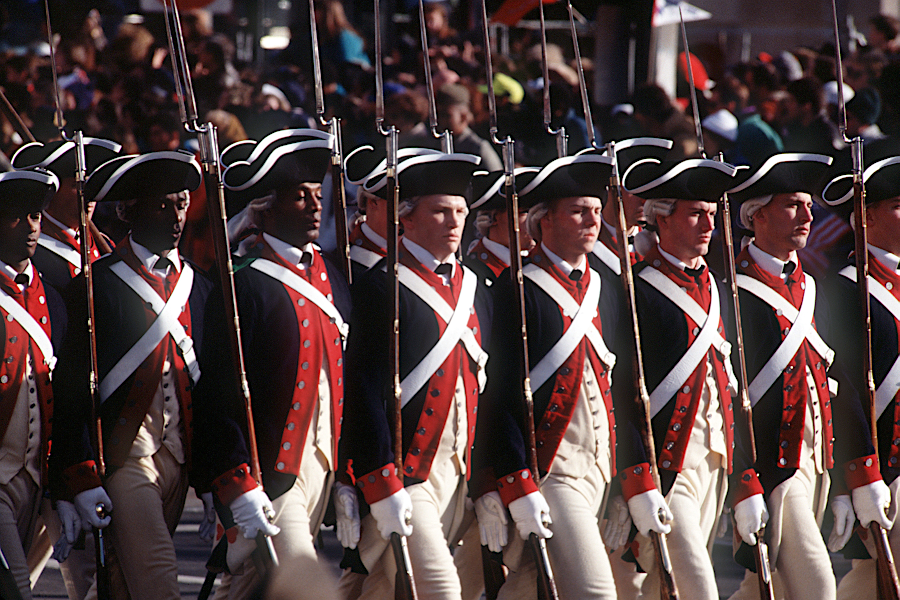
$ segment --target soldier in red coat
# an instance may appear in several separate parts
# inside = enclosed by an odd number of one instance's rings
[[[26,555],[32,545],[39,513],[49,516],[50,506],[42,501],[48,481],[47,461],[52,435],[54,395],[51,379],[66,322],[65,308],[59,295],[50,285],[45,286],[32,260],[41,230],[41,213],[60,184],[55,175],[45,171],[20,171],[0,174],[0,321],[3,360],[0,364],[0,514],[0,543],[9,571],[22,597],[28,599],[32,598]],[[81,526],[74,509],[69,513],[68,528],[73,542]]]

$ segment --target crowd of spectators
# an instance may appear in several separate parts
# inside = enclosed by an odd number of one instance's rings
[[[164,24],[160,13],[114,20],[96,10],[65,9],[66,3],[55,2],[56,60],[64,110],[70,129],[118,141],[128,153],[177,148],[196,149],[195,141],[180,125]],[[839,153],[844,145],[836,124],[837,88],[833,48],[827,41],[819,48],[800,48],[776,56],[762,55],[697,82],[708,153],[722,152],[734,164],[754,164],[776,151]],[[316,126],[308,20],[299,19],[291,26],[291,41],[283,51],[267,53],[263,60],[237,51],[237,25],[225,19],[214,28],[212,16],[201,9],[182,13],[182,24],[200,118],[217,123],[221,147],[246,138],[257,139],[280,128]],[[511,33],[509,55],[494,54],[494,83],[501,132],[516,139],[517,157],[522,164],[540,164],[555,157],[556,145],[542,125],[542,89],[549,83],[554,127],[565,126],[570,135],[569,152],[575,152],[589,143],[589,128],[583,120],[577,74],[570,47],[548,46],[549,82],[543,81],[538,33],[518,29]],[[454,133],[457,149],[480,154],[489,168],[499,168],[499,157],[489,140],[484,57],[479,26],[457,27],[468,15],[454,15],[449,3],[428,2],[424,12],[440,124]],[[339,0],[316,0],[326,110],[343,118],[344,148],[380,142],[375,128],[373,26]],[[53,84],[41,2],[18,0],[0,5],[0,87],[38,140],[57,138]],[[865,37],[843,61],[849,134],[872,140],[900,134],[900,26],[896,19],[881,15],[871,18]],[[652,135],[674,140],[673,158],[697,155],[698,148],[688,100],[672,98],[656,84],[639,84],[624,104],[594,107],[596,140]],[[405,143],[439,145],[428,130],[428,107],[417,13],[413,10],[407,22],[396,25],[385,56],[386,121],[400,128]],[[5,120],[0,131],[0,150],[8,157],[25,141]],[[590,86],[592,73],[589,60],[585,72]]]

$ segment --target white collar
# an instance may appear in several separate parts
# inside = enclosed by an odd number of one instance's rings
[[[64,224],[52,216],[47,212],[43,211],[41,215],[59,228],[64,232],[67,233],[77,240],[79,236],[76,230]]]
[[[554,253],[542,242],[541,246],[543,250],[552,263],[560,269],[567,278],[571,274],[573,270],[578,269],[585,273],[587,269],[585,267],[585,258],[583,254],[578,264],[573,266]]]
[[[658,247],[661,255],[668,261],[677,267],[683,271],[689,266],[685,262],[664,250],[659,246]],[[699,258],[701,266],[707,266],[704,258],[701,256]]]
[[[362,233],[373,243],[382,249],[385,249],[387,245],[386,239],[381,236],[374,231],[366,222],[363,222],[361,226]]]
[[[758,265],[773,276],[778,277],[784,280],[788,277],[783,270],[787,262],[793,262],[796,269],[799,265],[796,252],[792,251],[788,261],[783,261],[758,248],[753,241],[748,246],[748,250],[751,256]]]
[[[0,271],[7,275],[11,280],[15,280],[16,276],[21,275],[17,271],[7,264],[0,260]],[[28,277],[28,285],[17,284],[20,290],[23,291],[25,287],[29,286],[34,276],[34,269],[31,260],[29,260],[23,273]]]
[[[510,250],[505,246],[486,237],[482,237],[482,241],[487,249],[503,262],[506,266],[510,266]]]
[[[415,259],[428,269],[432,271],[442,264],[436,257],[422,246],[417,244],[406,237],[402,237],[402,242]],[[448,275],[442,275],[446,284],[448,284],[453,276],[455,276],[456,265],[456,261],[452,256],[448,263],[451,265],[451,273]]]
[[[263,238],[278,255],[291,265],[304,269],[308,266],[301,262],[303,254],[308,252],[311,256],[309,267],[312,263],[315,258],[315,249],[311,242],[306,244],[301,248],[297,248],[267,233],[263,232]]]
[[[129,236],[132,249],[135,256],[146,268],[152,274],[155,270],[158,274],[160,269],[154,269],[156,263],[159,259],[164,257],[169,259],[177,272],[181,272],[181,262],[176,249],[171,249],[160,255],[155,254],[145,247],[134,240],[132,236]]]
[[[893,271],[900,271],[900,257],[870,244],[867,244],[869,250],[878,261],[887,268]]]

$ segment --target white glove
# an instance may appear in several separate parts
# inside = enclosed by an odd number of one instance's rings
[[[652,489],[645,492],[635,495],[626,502],[632,519],[637,529],[644,536],[648,536],[651,531],[666,534],[670,533],[672,527],[667,523],[674,518],[662,494],[657,489]]]
[[[474,506],[479,526],[481,542],[482,546],[487,546],[491,552],[500,552],[508,542],[508,519],[506,510],[498,492],[493,491],[487,493],[475,500]]]
[[[544,540],[552,537],[552,531],[548,528],[552,523],[549,506],[540,492],[532,492],[513,501],[508,505],[509,511],[523,540],[527,540],[532,532]]]
[[[54,545],[52,557],[59,562],[65,561],[78,537],[82,527],[81,521],[76,508],[72,503],[64,501],[58,501],[56,509],[60,519],[63,533]]]
[[[383,499],[370,504],[370,512],[375,519],[379,531],[385,540],[389,540],[392,533],[397,533],[403,536],[410,536],[413,530],[411,521],[412,509],[411,499],[407,491],[402,488],[393,494]]]
[[[82,527],[87,531],[93,527],[100,528],[104,528],[110,523],[111,519],[110,514],[113,508],[111,500],[103,488],[99,486],[79,493],[75,496],[74,503],[81,521]],[[98,509],[101,505],[104,509],[104,513],[102,517]]]
[[[768,520],[769,516],[762,494],[754,494],[739,502],[734,508],[734,513],[735,527],[738,533],[744,542],[751,546],[756,545],[757,541],[757,533],[764,527]]]
[[[235,523],[245,538],[251,540],[255,539],[258,532],[271,536],[277,535],[280,531],[279,527],[270,522],[267,515],[274,512],[270,499],[261,487],[256,487],[233,500],[229,506]]]
[[[851,490],[852,503],[857,517],[863,527],[868,527],[870,523],[874,521],[886,529],[890,529],[891,523],[886,513],[891,503],[890,488],[880,479],[866,485]]]
[[[359,505],[356,487],[335,481],[334,487],[335,491],[334,502],[336,517],[336,536],[343,547],[350,549],[355,549],[360,538],[360,528]]]
[[[856,518],[850,498],[848,494],[842,494],[834,497],[831,503],[831,506],[834,517],[834,525],[827,544],[828,548],[833,552],[837,552],[841,550],[849,540],[853,532]]]
[[[199,536],[200,540],[207,543],[211,543],[214,539],[216,531],[216,514],[213,501],[213,494],[209,492],[201,494],[201,500],[203,504],[203,516],[199,525]]]
[[[606,546],[610,550],[614,550],[622,546],[628,541],[628,537],[631,529],[632,521],[628,507],[622,495],[616,495],[609,503],[607,510],[607,520],[602,532],[602,538]]]

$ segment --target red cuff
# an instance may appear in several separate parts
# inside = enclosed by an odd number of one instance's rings
[[[398,477],[396,467],[392,462],[383,467],[375,470],[356,479],[356,484],[362,491],[366,502],[370,505],[395,493],[404,487],[402,480]]]
[[[751,496],[763,494],[764,490],[759,480],[758,475],[754,468],[743,471],[737,481],[737,488],[734,495],[733,504],[735,506],[740,502]]]
[[[878,469],[878,461],[876,455],[870,455],[854,459],[846,463],[844,469],[846,483],[849,491],[881,479],[881,475]]]
[[[211,485],[212,492],[216,494],[221,502],[227,507],[233,500],[245,493],[258,487],[256,480],[250,474],[250,469],[247,464],[243,464],[230,470],[216,478]]]
[[[508,506],[511,502],[528,494],[538,491],[538,487],[533,478],[529,469],[524,469],[518,472],[510,474],[497,480],[497,489],[504,504]]]
[[[92,460],[70,466],[62,472],[66,490],[71,494],[71,498],[84,491],[98,487],[102,485],[95,462]]]
[[[644,462],[627,468],[620,473],[620,477],[623,496],[626,501],[635,496],[656,488],[650,470],[649,463]]]

